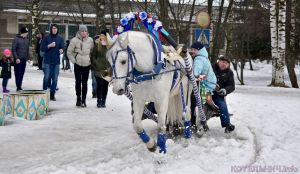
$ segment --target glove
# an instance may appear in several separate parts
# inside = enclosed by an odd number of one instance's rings
[[[218,91],[217,90],[218,95],[223,96],[227,95],[226,94],[226,89],[222,88]]]

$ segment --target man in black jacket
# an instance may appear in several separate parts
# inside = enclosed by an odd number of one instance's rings
[[[225,100],[225,96],[229,94],[235,90],[234,74],[230,68],[230,59],[226,57],[222,56],[221,56],[218,61],[213,67],[213,69],[217,78],[217,85],[218,89],[214,90],[213,100],[215,104],[219,107],[221,115],[220,114],[221,126],[226,128],[225,129],[225,133],[229,133],[235,129],[235,126],[230,123],[230,119],[228,110],[227,105]]]
[[[13,41],[12,46],[12,50],[15,66],[14,64],[15,79],[17,90],[17,91],[22,90],[22,83],[26,67],[26,63],[29,59],[29,42],[27,38],[28,33],[28,29],[24,27],[23,26],[20,30],[20,32]]]

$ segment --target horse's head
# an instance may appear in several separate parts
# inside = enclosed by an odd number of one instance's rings
[[[130,57],[130,53],[128,51],[128,46],[129,42],[128,33],[126,32],[122,34],[118,36],[118,37],[114,42],[108,35],[108,39],[107,44],[108,50],[106,54],[106,57],[110,64],[112,68],[113,74],[112,78],[113,92],[118,95],[120,95],[124,94],[126,86],[126,81],[129,76],[133,66],[133,61]]]

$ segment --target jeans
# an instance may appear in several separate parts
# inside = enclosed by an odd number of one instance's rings
[[[221,116],[220,114],[221,126],[224,127],[225,127],[230,123],[230,119],[228,110],[227,105],[225,101],[224,96],[220,96],[216,94],[215,93],[212,97],[213,100],[215,104],[219,107]]]
[[[44,64],[44,73],[43,86],[43,90],[47,90],[49,86],[49,81],[51,81],[50,89],[50,93],[55,94],[56,89],[57,85],[58,78],[59,72],[59,64],[53,65],[55,64]]]
[[[74,64],[75,81],[75,85],[76,93],[77,98],[81,98],[82,97],[82,101],[85,102],[87,93],[88,85],[87,83],[88,81],[90,69],[90,66],[85,67]],[[81,95],[82,93],[82,96]]]
[[[3,78],[2,85],[3,88],[6,88],[8,83],[9,78]]]
[[[106,99],[108,91],[108,85],[109,83],[107,81],[100,77],[95,77],[97,82],[97,99],[102,99],[100,100],[106,101]]]
[[[97,85],[98,81],[96,79],[94,71],[91,71],[92,81],[92,93],[95,94],[97,93]]]
[[[22,87],[22,83],[26,67],[26,60],[21,59],[21,62],[19,64],[15,64],[14,68],[15,76],[15,81],[17,89],[20,90]]]

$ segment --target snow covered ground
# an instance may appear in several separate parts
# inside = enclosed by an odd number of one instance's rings
[[[289,173],[300,173],[300,93],[299,89],[266,87],[271,79],[271,66],[260,63],[254,64],[255,71],[245,70],[245,86],[236,85],[236,91],[227,97],[230,112],[235,115],[231,118],[232,123],[236,125],[236,131],[230,135],[226,135],[220,125],[219,119],[215,118],[209,120],[210,131],[201,138],[192,137],[188,147],[183,147],[183,140],[167,141],[168,153],[164,155],[148,152],[145,146],[132,129],[130,110],[130,101],[124,96],[116,96],[109,90],[106,109],[100,109],[96,108],[96,99],[91,99],[91,89],[88,93],[87,108],[75,108],[76,99],[73,73],[61,71],[58,84],[59,90],[56,95],[57,101],[51,102],[49,116],[41,120],[30,121],[11,118],[7,118],[5,127],[0,127],[0,174],[7,174],[90,174],[104,174],[108,173],[125,174],[151,174],[156,173],[161,174],[190,173],[244,173],[265,170],[265,173],[282,173],[285,169]],[[43,76],[41,71],[37,71],[35,67],[28,67],[25,75],[23,89],[41,89]],[[155,123],[146,119],[143,123],[146,129],[152,136],[156,136]],[[9,82],[9,89],[15,90],[13,78]],[[300,67],[297,66],[296,72],[300,80]]]

